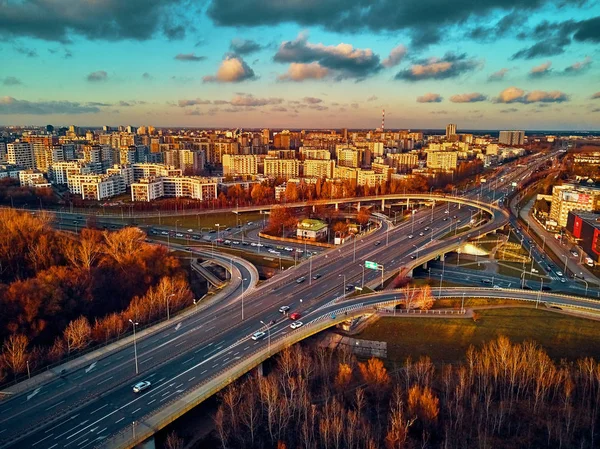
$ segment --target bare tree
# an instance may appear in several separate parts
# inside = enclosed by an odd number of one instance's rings
[[[92,329],[87,318],[81,315],[80,317],[70,322],[65,329],[63,334],[67,347],[67,352],[69,353],[73,350],[78,350],[87,346],[90,342]]]
[[[171,431],[168,435],[165,441],[165,449],[183,449],[184,445],[184,440],[177,435],[176,431]]]
[[[29,343],[28,339],[25,335],[19,334],[13,334],[6,339],[3,344],[1,356],[3,364],[16,376],[25,371],[28,358],[27,347]]]

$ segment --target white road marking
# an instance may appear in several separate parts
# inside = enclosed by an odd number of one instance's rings
[[[184,385],[183,384],[183,383],[182,383],[178,385],[174,388],[179,388]]]
[[[45,440],[51,437],[54,434],[51,434],[42,439],[32,444],[32,446],[35,446]]]
[[[47,449],[52,449],[58,445],[59,444],[55,444],[51,446]]]
[[[78,447],[79,446],[88,441],[90,439],[86,439],[82,441],[83,442],[78,443]]]
[[[71,432],[77,428],[78,427],[83,425],[89,421],[90,420],[85,420],[74,427],[65,432],[61,434],[56,437],[55,436],[55,441],[64,435],[65,435]]]
[[[65,400],[63,400],[59,402],[45,409],[48,410],[49,410],[65,402]]]
[[[153,357],[150,357],[144,360],[140,361],[140,365],[141,364],[145,363],[153,359]]]
[[[175,347],[177,347],[181,345],[186,343],[186,341],[184,340],[180,342],[175,345]]]
[[[149,405],[156,401],[156,399],[154,399],[147,404]]]
[[[91,415],[104,408],[108,406],[108,404],[106,404],[101,407],[97,409],[90,413],[90,415]]]
[[[111,376],[107,378],[102,381],[97,383],[97,385],[100,385],[112,379],[114,377],[112,376]]]
[[[98,362],[94,362],[87,368],[86,368],[85,372],[88,373],[96,367],[97,363]]]
[[[181,322],[180,322],[176,325],[175,329],[176,331],[180,329],[181,327]]]
[[[196,376],[191,377],[189,380],[188,378],[188,382],[190,382],[194,379],[195,379]]]
[[[137,412],[142,409],[140,408],[142,407],[138,408],[131,413],[136,413]]]
[[[205,371],[202,371],[201,375],[207,372],[207,370],[203,370]]]
[[[126,418],[122,417],[124,418],[121,418],[114,423],[116,424],[124,420]]]
[[[34,396],[38,394],[41,389],[42,388],[36,388],[34,391],[27,396],[27,401],[34,397]]]

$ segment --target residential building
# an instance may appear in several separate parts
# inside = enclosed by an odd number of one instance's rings
[[[97,200],[97,201],[105,199],[124,193],[126,190],[125,180],[120,175],[114,174],[107,174],[105,175],[96,175],[96,178],[83,181],[80,184],[82,198],[88,200]]]
[[[457,166],[458,158],[458,153],[454,151],[427,151],[427,168],[435,169],[450,170],[455,170]]]
[[[304,177],[315,178],[333,178],[334,174],[335,164],[335,160],[330,160],[306,159],[303,164],[303,173]]]
[[[7,162],[7,152],[6,143],[4,142],[0,142],[0,164],[3,164]]]
[[[53,183],[56,184],[68,184],[68,177],[72,175],[81,174],[90,174],[90,170],[88,166],[78,161],[67,161],[65,162],[59,162],[53,163],[51,169],[49,173]]]
[[[35,161],[33,153],[33,149],[32,145],[28,142],[22,142],[18,140],[17,141],[7,144],[7,160],[9,164],[17,165],[22,167],[26,169],[31,169],[35,167]]]
[[[223,167],[223,176],[252,175],[258,174],[258,159],[256,155],[223,155],[222,161]]]
[[[567,184],[553,187],[551,208],[550,213],[550,219],[554,221],[558,227],[563,227],[567,226],[568,214],[571,211],[575,211],[596,212],[600,211],[600,188],[579,186],[570,184]]]
[[[306,159],[327,160],[331,160],[331,152],[326,149],[318,149],[307,147],[301,147],[300,150],[300,155]]]
[[[362,165],[363,153],[362,151],[356,148],[352,147],[348,147],[338,146],[336,149],[337,160],[339,166],[358,168]]]
[[[525,133],[524,131],[499,131],[499,143],[505,145],[523,145],[524,141]]]
[[[125,186],[128,187],[134,182],[133,169],[130,165],[115,165],[105,172],[109,175],[118,175],[122,177],[125,183]]]
[[[143,178],[155,177],[172,176],[182,176],[182,170],[169,165],[154,163],[137,163],[132,165],[134,181],[136,182]]]
[[[287,179],[293,177],[298,177],[299,173],[300,161],[293,159],[280,159],[270,158],[266,157],[264,161],[264,176],[275,178],[279,177]]]
[[[334,170],[334,178],[342,180],[348,180],[356,185],[358,174],[359,169],[351,167],[336,166]]]
[[[179,166],[184,173],[188,173],[197,174],[204,169],[205,163],[205,153],[202,151],[184,149],[179,151]]]
[[[418,162],[419,158],[418,154],[414,153],[399,153],[395,154],[388,154],[386,160],[389,166],[403,172],[406,172],[413,168],[418,166]]]
[[[142,179],[131,185],[132,201],[151,201],[157,198],[162,188],[162,196],[169,197],[186,197],[202,201],[215,199],[217,195],[217,183],[215,179],[192,176],[167,176],[155,178]],[[157,183],[161,183],[162,187],[158,186]]]
[[[30,169],[19,172],[19,178],[20,186],[24,187],[45,188],[50,188],[51,184],[45,178],[43,173]]]
[[[387,174],[379,173],[374,172],[376,171],[370,170],[363,170],[359,169],[357,172],[357,185],[361,186],[365,186],[374,187],[378,184],[380,184],[387,181]]]
[[[296,234],[297,238],[312,241],[325,240],[328,235],[328,227],[326,223],[319,220],[311,219],[304,219],[298,223],[297,228],[297,232]]]
[[[591,165],[600,165],[600,152],[595,152],[591,153],[583,153],[575,154],[574,159],[574,164]],[[0,142],[0,147],[2,145]]]

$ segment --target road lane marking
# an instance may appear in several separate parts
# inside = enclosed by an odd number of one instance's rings
[[[153,357],[150,357],[146,359],[141,361],[140,364],[146,363],[147,362],[153,359]]]
[[[207,370],[203,370],[205,371],[202,371],[201,375],[202,375],[207,372]]]
[[[35,446],[45,440],[51,437],[54,434],[51,434],[42,439],[32,444],[32,446]]]
[[[126,418],[124,417],[122,418],[121,418],[114,423],[116,424],[124,420]]]
[[[56,447],[58,444],[55,444],[51,446],[47,449],[52,449]]]
[[[71,432],[77,428],[78,427],[83,425],[89,421],[90,420],[85,420],[74,427],[65,432],[61,434],[56,437],[55,436],[55,441],[64,435],[65,435]]]
[[[113,378],[115,376],[111,376],[107,378],[102,381],[97,383],[97,385],[103,385],[101,384],[105,383]]]
[[[83,442],[78,443],[78,447],[79,446],[88,441],[90,439],[86,439],[82,441]]]
[[[63,400],[45,409],[46,411],[58,406],[59,405],[65,402],[65,400]]]
[[[181,384],[180,384],[175,387],[176,389],[184,385],[183,384],[182,382]]]
[[[189,359],[181,363],[184,364],[188,363],[194,360],[193,356],[192,358]]]
[[[184,340],[180,342],[176,344],[175,343],[175,347],[177,347],[181,345],[186,343],[186,341]]]
[[[161,395],[164,396],[170,393],[170,391],[166,391],[166,392]]]
[[[147,404],[149,405],[156,401],[156,399],[154,399]]]
[[[98,362],[93,362],[87,369],[86,367],[85,373],[88,373],[96,367],[97,363]]]
[[[34,391],[27,396],[27,401],[28,401],[36,395],[38,394],[41,389],[42,388],[36,388]]]
[[[189,380],[188,378],[188,382],[190,382],[194,379],[195,379],[196,376],[191,377]]]
[[[104,408],[108,406],[108,404],[106,404],[101,407],[97,409],[90,413],[90,415],[91,415]]]
[[[133,414],[139,411],[140,409],[141,411],[141,407],[139,408],[138,408],[131,413]]]

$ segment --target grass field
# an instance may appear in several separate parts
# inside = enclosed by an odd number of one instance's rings
[[[459,256],[455,253],[450,253],[445,256],[445,264],[450,265],[459,266],[473,270],[477,270],[481,271],[485,270],[485,265],[478,264],[475,260],[474,256],[467,256],[463,255],[460,259],[460,264],[459,261]]]
[[[182,216],[168,216],[144,218],[136,218],[135,222],[141,225],[149,224],[151,225],[177,226],[181,229],[192,229],[197,233],[203,228],[218,229],[214,224],[219,224],[221,229],[229,227],[233,227],[241,223],[246,223],[249,221],[258,222],[263,220],[263,215],[256,213],[247,213],[238,215],[230,212],[221,212],[212,214],[202,214]]]
[[[600,327],[597,321],[574,317],[539,309],[527,308],[502,308],[477,311],[479,318],[476,323],[471,319],[400,318],[383,318],[364,330],[357,338],[388,342],[388,361],[402,363],[409,355],[414,359],[427,354],[436,363],[452,363],[464,360],[465,351],[471,344],[478,346],[501,335],[505,335],[514,342],[521,342],[528,339],[534,340],[543,347],[556,362],[562,358],[573,360],[587,356],[600,358]]]

